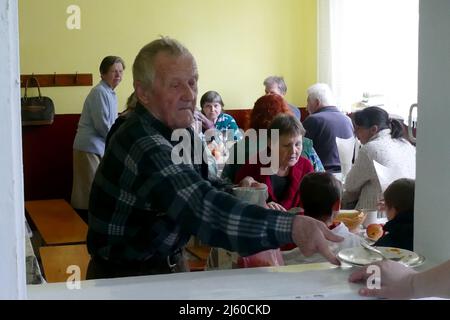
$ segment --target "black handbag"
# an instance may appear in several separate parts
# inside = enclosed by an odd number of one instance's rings
[[[54,119],[55,110],[53,101],[49,97],[43,96],[41,94],[40,86],[37,77],[30,77],[27,81],[25,87],[24,97],[21,98],[21,108],[22,126],[41,125],[48,125],[53,123]],[[30,81],[35,81],[38,89],[39,96],[35,97],[27,97],[27,91]]]

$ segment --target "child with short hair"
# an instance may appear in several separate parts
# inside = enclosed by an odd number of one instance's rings
[[[413,250],[414,210],[415,180],[411,179],[403,178],[395,181],[388,186],[384,193],[384,198],[386,213],[388,221],[383,228],[385,233],[375,244],[375,246],[395,247],[409,250]]]
[[[343,241],[339,243],[330,243],[331,250],[337,253],[342,249],[360,246],[362,239],[358,236],[350,232],[348,228],[342,223],[333,223],[334,218],[340,209],[342,193],[342,184],[332,173],[326,172],[313,172],[304,176],[300,184],[300,194],[304,215],[311,217],[324,222],[333,232],[340,236],[344,237]],[[286,265],[292,264],[324,262],[327,260],[320,255],[316,254],[310,257],[303,256],[298,248],[287,251],[281,251]]]

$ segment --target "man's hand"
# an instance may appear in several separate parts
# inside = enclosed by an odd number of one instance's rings
[[[401,264],[390,260],[386,260],[372,264],[380,267],[380,273],[381,289],[369,289],[366,287],[360,289],[359,294],[363,296],[396,299],[403,299],[414,298],[413,277],[417,272],[412,269]],[[367,273],[368,265],[352,273],[349,278],[349,282],[362,282],[365,284],[371,273]]]
[[[327,240],[335,242],[341,242],[343,238],[334,234],[334,233],[330,231],[324,223],[318,220],[305,216],[295,216],[293,224],[292,237],[295,243],[299,248],[303,255],[308,256],[318,252],[326,258],[330,262],[336,265],[340,265],[339,261],[329,248],[329,244]]]

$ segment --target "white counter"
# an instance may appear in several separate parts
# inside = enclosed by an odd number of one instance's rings
[[[198,272],[110,279],[81,281],[81,289],[68,290],[65,283],[34,285],[28,285],[28,299],[116,299],[151,299],[166,300],[177,299],[184,300],[197,299],[201,300],[220,299],[228,300],[245,299],[362,299],[356,294],[361,285],[350,284],[347,280],[352,268],[345,268],[335,267],[327,263],[301,265],[278,267],[257,268]]]

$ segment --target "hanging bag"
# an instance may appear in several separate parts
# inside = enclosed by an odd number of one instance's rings
[[[53,101],[49,97],[43,96],[41,94],[40,86],[37,77],[30,77],[27,81],[25,87],[24,97],[21,98],[21,108],[22,126],[41,125],[48,125],[53,123],[55,110]],[[39,96],[35,97],[27,97],[27,91],[28,87],[31,83],[31,81],[35,81],[36,85],[38,89]]]

